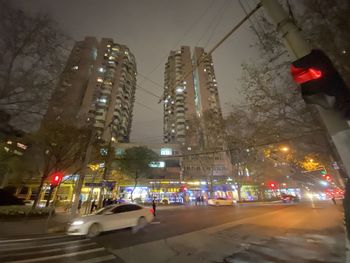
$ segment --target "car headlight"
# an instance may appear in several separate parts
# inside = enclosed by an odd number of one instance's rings
[[[72,224],[74,226],[82,225],[84,222],[85,221],[79,220],[75,221],[73,221]]]

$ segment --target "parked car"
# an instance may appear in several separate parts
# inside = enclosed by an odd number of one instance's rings
[[[99,235],[101,232],[114,230],[131,227],[135,230],[141,229],[153,220],[153,209],[147,208],[134,204],[117,204],[108,206],[97,211],[95,214],[76,218],[70,225],[68,229],[67,234],[72,235],[85,235],[89,237],[93,237]]]
[[[24,205],[24,204],[23,200],[18,198],[5,190],[1,189],[0,190],[0,206],[20,205]]]
[[[237,202],[235,200],[224,198],[219,197],[219,198],[208,199],[208,205],[223,206],[229,205],[233,205]]]

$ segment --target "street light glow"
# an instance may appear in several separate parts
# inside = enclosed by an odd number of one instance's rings
[[[282,150],[280,151],[287,152],[289,151],[289,148],[286,146],[284,146],[280,148]]]

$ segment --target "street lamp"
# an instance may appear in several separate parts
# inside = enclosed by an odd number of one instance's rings
[[[288,152],[289,150],[290,149],[286,146],[284,146],[279,149],[283,152]]]

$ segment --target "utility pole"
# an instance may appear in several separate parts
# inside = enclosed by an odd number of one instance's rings
[[[262,4],[276,26],[277,31],[282,35],[284,44],[292,56],[298,59],[308,55],[311,51],[311,46],[303,38],[298,27],[279,3],[278,0],[262,0]],[[318,111],[323,123],[327,130],[336,148],[348,176],[350,175],[350,130],[349,124],[343,119],[339,113],[333,110],[328,110],[316,105]]]

